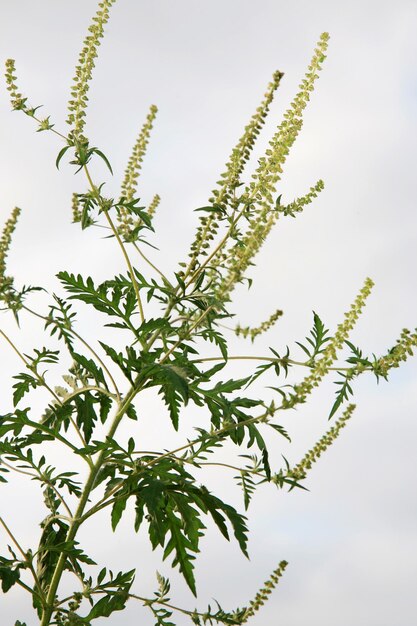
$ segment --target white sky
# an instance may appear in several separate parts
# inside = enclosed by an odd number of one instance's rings
[[[411,0],[351,2],[255,0],[175,0],[119,1],[114,8],[96,69],[87,130],[93,141],[109,156],[116,174],[108,189],[116,191],[132,143],[151,103],[158,104],[159,112],[141,183],[142,198],[148,202],[155,192],[163,197],[156,221],[159,252],[154,258],[168,272],[176,268],[192,236],[196,218],[191,209],[204,205],[229,153],[262,96],[275,68],[286,73],[259,144],[258,157],[295,91],[322,30],[331,32],[328,57],[305,118],[305,126],[289,159],[281,190],[286,202],[302,194],[320,177],[325,180],[325,192],[295,220],[282,221],[259,255],[253,291],[236,293],[236,310],[243,324],[264,319],[279,305],[286,315],[253,352],[264,353],[270,345],[279,349],[308,333],[313,309],[334,329],[368,274],[377,284],[352,340],[377,355],[393,345],[402,327],[417,326],[415,171],[417,91],[417,3]],[[251,532],[251,563],[210,531],[196,568],[202,609],[215,596],[227,609],[247,602],[282,558],[290,562],[286,575],[264,609],[253,620],[253,626],[279,623],[288,626],[411,626],[416,619],[417,543],[416,453],[417,360],[411,360],[399,371],[393,372],[390,384],[375,385],[372,379],[357,381],[357,410],[350,425],[308,477],[309,493],[262,491],[249,511]],[[83,232],[71,224],[70,195],[84,186],[64,165],[58,173],[53,165],[59,146],[51,135],[35,133],[31,120],[10,111],[3,80],[0,104],[0,213],[3,222],[16,204],[24,209],[8,262],[19,283],[40,284],[58,290],[54,275],[58,270],[85,271],[101,279],[124,269],[118,250],[94,228]],[[81,42],[97,3],[93,0],[0,2],[0,57],[15,57],[20,87],[34,105],[43,104],[58,128],[63,128],[68,91]],[[97,560],[109,562],[115,570],[138,566],[136,590],[145,593],[154,590],[153,571],[169,574],[169,567],[149,552],[146,537],[132,535],[126,522],[113,538],[104,532],[97,547],[99,523],[85,532],[85,543],[92,542]],[[284,418],[295,440],[291,447],[276,447],[275,467],[279,468],[281,450],[294,463],[325,429],[335,387],[330,383],[304,408]],[[19,481],[3,493],[0,510],[8,521],[16,518],[16,533],[28,546],[34,532],[29,512],[37,510],[32,486]],[[50,342],[31,319],[23,317],[21,333],[6,314],[0,324],[25,352]],[[29,626],[36,623],[18,592],[0,598],[1,624],[26,619]],[[1,350],[3,413],[10,411],[10,375],[22,370],[5,343]],[[151,625],[151,616],[136,604],[108,621],[115,626]],[[175,602],[194,605],[182,582],[173,576]],[[158,431],[147,413],[139,436],[150,443]],[[211,485],[221,485],[221,475],[206,479]],[[96,328],[89,318],[83,326],[90,333]],[[241,507],[237,493],[227,495]]]

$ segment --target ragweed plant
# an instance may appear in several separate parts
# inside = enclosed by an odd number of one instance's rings
[[[332,418],[353,393],[353,380],[366,372],[384,378],[411,355],[417,344],[417,333],[404,329],[395,345],[382,356],[367,356],[348,339],[374,285],[369,277],[333,334],[315,312],[311,333],[292,348],[270,347],[270,355],[230,354],[228,337],[236,335],[253,340],[271,328],[282,316],[280,308],[256,327],[230,327],[232,293],[237,285],[249,280],[248,271],[277,220],[300,213],[324,188],[320,180],[303,196],[284,204],[278,190],[286,158],[302,127],[303,115],[326,55],[328,34],[321,36],[306,75],[250,180],[242,178],[283,73],[276,72],[258,109],[248,123],[205,207],[198,207],[199,223],[189,250],[179,262],[179,269],[167,277],[144,253],[143,246],[154,233],[153,217],[160,200],[158,195],[144,203],[138,196],[138,179],[157,111],[153,105],[133,147],[117,199],[103,195],[105,180],[93,180],[89,167],[92,159],[100,158],[113,173],[108,157],[91,143],[85,132],[88,93],[98,49],[114,0],[101,1],[80,54],[68,106],[68,133],[58,131],[48,116],[42,119],[18,88],[14,60],[6,62],[6,81],[13,109],[32,117],[39,131],[53,132],[61,143],[55,162],[58,168],[66,158],[87,183],[84,191],[72,195],[72,217],[82,228],[105,227],[125,262],[126,271],[99,283],[91,277],[64,270],[56,274],[61,288],[45,311],[34,310],[27,302],[28,293],[40,287],[18,287],[6,270],[6,258],[21,209],[15,208],[6,222],[0,242],[0,300],[18,321],[21,310],[40,319],[60,349],[42,348],[23,353],[16,340],[0,330],[5,347],[15,351],[25,366],[14,378],[11,411],[0,416],[0,482],[6,482],[16,471],[41,484],[45,509],[36,546],[23,547],[4,511],[0,520],[0,529],[9,545],[7,554],[0,556],[0,580],[4,594],[16,585],[30,595],[40,626],[87,626],[135,601],[151,612],[156,626],[173,626],[175,615],[185,616],[194,624],[245,624],[262,607],[287,567],[284,559],[247,606],[230,611],[218,606],[201,609],[179,607],[170,600],[170,580],[157,573],[158,588],[150,598],[142,593],[134,569],[113,573],[105,563],[98,566],[79,544],[79,531],[100,511],[106,509],[114,532],[130,502],[134,505],[134,531],[148,533],[151,546],[180,571],[192,593],[197,596],[194,562],[209,519],[227,540],[233,535],[244,555],[248,554],[247,516],[200,483],[202,472],[220,465],[242,490],[245,512],[260,484],[291,490],[301,486],[310,468],[334,441],[352,416],[353,403],[300,461],[280,463],[268,453],[272,437],[290,438],[281,422],[284,412],[304,403],[328,374],[336,373],[337,393],[329,412]],[[169,427],[183,433],[182,414],[184,406],[192,404],[201,415],[193,437],[186,436],[173,450],[162,449],[160,432],[153,451],[141,450],[138,428],[141,394],[153,387],[166,407]],[[96,309],[105,323],[123,333],[125,348],[85,338],[77,331],[78,302]],[[277,378],[268,398],[251,393],[253,384],[267,372]],[[68,471],[59,471],[47,459],[51,443],[67,453]],[[41,388],[49,394],[51,400],[40,415],[31,409],[28,396]],[[62,372],[62,385],[52,386],[43,367],[60,368],[65,354],[70,356],[71,366]],[[236,359],[255,364],[242,379],[225,373]],[[128,440],[120,435],[120,425],[131,424]],[[16,617],[15,626],[26,626]]]

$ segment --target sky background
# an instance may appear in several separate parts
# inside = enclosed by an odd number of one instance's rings
[[[279,306],[285,317],[253,348],[235,343],[236,351],[266,354],[269,345],[279,350],[306,336],[315,309],[330,328],[335,328],[368,275],[377,284],[351,339],[369,353],[381,354],[394,344],[402,328],[417,326],[415,168],[417,92],[417,2],[352,1],[210,0],[120,0],[112,10],[90,92],[88,135],[110,158],[116,176],[108,184],[109,193],[116,193],[131,146],[151,104],[157,104],[159,110],[140,185],[141,198],[148,203],[155,192],[163,198],[155,220],[159,253],[151,257],[167,272],[175,270],[192,238],[197,219],[193,209],[205,204],[230,152],[263,95],[274,69],[286,72],[251,164],[255,164],[295,93],[322,30],[331,32],[328,57],[305,116],[304,128],[288,160],[280,189],[285,203],[305,193],[320,177],[325,181],[325,192],[295,220],[281,220],[257,260],[252,291],[237,290],[234,308],[241,323],[260,322]],[[416,622],[417,542],[416,454],[417,358],[391,374],[389,384],[365,377],[356,383],[357,412],[343,434],[309,474],[306,492],[260,491],[250,510],[250,563],[209,529],[196,565],[201,608],[215,596],[226,609],[247,603],[282,558],[290,561],[286,574],[266,606],[253,620],[253,626],[279,623],[288,626],[412,626]],[[102,240],[100,231],[71,225],[71,192],[84,189],[84,181],[63,165],[59,173],[53,165],[60,145],[50,133],[37,134],[31,120],[10,110],[3,80],[0,102],[0,214],[3,222],[17,204],[23,211],[9,258],[9,272],[16,276],[16,284],[39,284],[59,292],[55,273],[62,269],[87,272],[99,280],[125,269],[113,240]],[[42,104],[59,130],[64,128],[69,88],[82,40],[97,4],[92,0],[0,1],[0,57],[15,57],[19,84],[33,105]],[[119,570],[137,566],[136,592],[152,593],[155,569],[168,576],[170,567],[149,551],[145,534],[133,535],[127,516],[114,537],[105,531],[106,515],[84,531],[83,545],[92,546],[96,560]],[[335,387],[329,380],[305,407],[282,417],[295,442],[289,447],[276,440],[274,466],[281,467],[281,451],[294,464],[328,427],[327,418]],[[4,489],[0,504],[1,515],[12,524],[23,546],[36,538],[42,513],[40,493],[22,480]],[[42,334],[42,325],[23,315],[20,332],[9,314],[2,314],[0,325],[25,353],[52,342]],[[137,435],[147,445],[169,446],[171,434],[161,441],[162,417],[149,398],[144,405]],[[12,626],[17,618],[35,626],[28,601],[15,591],[0,599],[0,623]],[[10,410],[11,375],[22,370],[6,343],[0,345],[2,414]],[[109,622],[115,626],[154,623],[145,610],[133,603],[123,615],[114,615]],[[204,479],[211,487],[220,488],[235,505],[241,507],[240,494],[214,472]],[[194,606],[183,582],[174,575],[173,600]],[[80,323],[80,329],[94,336],[96,323],[88,313]],[[46,301],[35,295],[32,301],[41,311]],[[178,626],[189,622],[179,617]]]

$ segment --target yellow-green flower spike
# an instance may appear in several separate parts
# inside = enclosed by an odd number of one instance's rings
[[[265,123],[275,93],[283,76],[283,72],[275,71],[272,80],[268,85],[267,90],[261,103],[245,128],[243,134],[232,152],[226,165],[225,171],[221,174],[217,189],[213,190],[209,202],[225,209],[227,205],[233,204],[235,190],[240,181],[240,176],[249,158],[262,127]],[[219,214],[212,212],[211,214],[200,218],[200,224],[197,230],[194,242],[192,243],[190,255],[190,271],[194,271],[199,255],[206,256],[205,250],[217,232]]]
[[[400,336],[395,345],[390,349],[386,355],[375,360],[373,364],[373,371],[378,377],[380,376],[386,379],[390,369],[398,368],[402,362],[406,361],[408,357],[413,355],[414,351],[417,347],[417,330],[416,328],[413,334],[409,329],[405,328],[402,331]]]
[[[5,76],[7,88],[9,92],[11,101],[12,108],[15,110],[26,110],[26,103],[27,99],[19,91],[16,81],[17,80],[15,66],[15,61],[12,59],[6,59],[6,67]]]
[[[158,109],[155,105],[151,105],[149,113],[143,126],[135,143],[125,171],[124,178],[121,187],[121,196],[125,198],[127,201],[131,201],[137,193],[137,184],[142,165],[142,162],[145,155],[147,146],[149,142],[150,135]]]
[[[282,310],[278,309],[265,321],[261,323],[258,327],[242,327],[238,324],[235,329],[235,334],[244,338],[250,337],[251,341],[253,342],[257,336],[269,330],[283,314]]]
[[[299,463],[294,467],[288,471],[287,475],[296,481],[304,479],[308,471],[312,466],[320,457],[333,443],[339,435],[341,430],[345,427],[347,422],[351,417],[356,407],[354,404],[350,404],[345,410],[343,414],[335,423],[313,447],[312,449],[308,451]]]
[[[315,185],[311,187],[308,193],[301,197],[296,199],[292,202],[285,206],[277,205],[277,211],[286,215],[295,216],[295,213],[302,212],[305,206],[313,202],[313,201],[319,194],[324,188],[324,182],[320,179]]]
[[[15,229],[17,221],[21,211],[19,207],[15,207],[10,217],[6,222],[0,239],[0,300],[4,301],[6,305],[12,307],[16,302],[14,295],[13,281],[14,282],[13,277],[6,276],[6,260],[12,239],[12,235]]]
[[[155,195],[150,203],[147,211],[148,215],[152,220],[154,216],[156,211],[160,203],[161,199],[159,195],[155,193]]]
[[[247,622],[249,618],[253,616],[265,603],[268,600],[271,593],[278,584],[289,562],[283,560],[279,564],[278,568],[274,570],[269,579],[264,584],[262,588],[258,592],[255,597],[250,603],[241,622],[242,624]]]
[[[211,264],[217,268],[226,266],[227,270],[226,275],[219,285],[218,296],[221,300],[226,301],[234,287],[241,280],[269,233],[279,214],[279,209],[275,211],[276,205],[275,196],[277,189],[277,184],[281,177],[282,169],[290,150],[302,126],[302,120],[303,112],[309,100],[324,59],[329,37],[328,33],[323,33],[319,41],[307,73],[300,85],[299,91],[284,116],[284,120],[280,125],[270,141],[264,157],[259,160],[259,165],[252,177],[252,181],[245,189],[243,196],[244,203],[248,206],[248,229],[240,242],[229,247],[229,249],[216,257]],[[318,190],[313,188],[305,199],[305,205],[313,198],[313,193]]]
[[[340,350],[345,342],[359,317],[371,292],[374,283],[370,278],[366,278],[364,285],[349,310],[345,315],[342,323],[338,325],[335,335],[328,343],[322,354],[321,358],[318,360],[308,376],[298,385],[293,386],[296,393],[298,402],[304,402],[306,398],[311,392],[313,388],[318,386],[322,379],[328,372],[337,356],[337,350]]]
[[[73,193],[72,196],[72,207],[73,223],[76,223],[81,221],[81,215],[82,215],[79,202],[79,197],[77,193]]]
[[[265,122],[276,91],[284,74],[277,70],[273,75],[272,81],[269,83],[263,100],[248,124],[245,128],[242,136],[233,150],[227,163],[225,172],[221,174],[220,180],[218,182],[219,189],[212,190],[213,195],[210,199],[210,203],[217,204],[222,206],[230,201],[232,193],[236,186],[240,181],[240,176],[249,158],[261,129]]]
[[[76,138],[82,137],[84,131],[86,111],[88,100],[89,83],[91,79],[97,55],[97,49],[104,34],[104,28],[109,18],[109,10],[116,0],[103,0],[99,5],[97,12],[88,30],[90,34],[85,38],[75,71],[70,99],[68,103],[68,115],[67,122],[71,127]]]

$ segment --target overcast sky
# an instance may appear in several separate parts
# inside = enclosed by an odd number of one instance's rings
[[[334,329],[368,275],[377,284],[352,339],[368,352],[382,353],[393,345],[403,327],[417,327],[417,219],[416,215],[417,7],[415,0],[342,2],[262,0],[120,0],[113,9],[95,73],[87,129],[89,136],[110,158],[116,175],[107,187],[116,193],[129,151],[151,103],[160,107],[141,182],[141,196],[147,203],[156,192],[163,198],[156,220],[158,253],[153,258],[169,273],[183,257],[197,221],[192,209],[205,204],[232,148],[260,100],[275,69],[286,72],[258,146],[258,158],[298,87],[321,31],[331,33],[328,58],[305,116],[305,126],[288,160],[281,190],[285,203],[305,193],[319,178],[324,178],[325,192],[295,220],[281,220],[259,257],[252,291],[238,290],[234,307],[242,324],[264,320],[278,306],[286,313],[274,330],[253,349],[259,354],[303,338],[310,328],[313,309]],[[251,529],[250,562],[210,531],[197,563],[197,581],[202,607],[215,596],[227,609],[247,602],[282,558],[291,563],[268,604],[253,620],[253,625],[314,626],[412,626],[417,616],[417,537],[416,458],[417,359],[411,360],[378,387],[371,378],[358,381],[356,414],[342,436],[308,476],[308,492],[261,491],[249,512]],[[84,187],[68,167],[57,173],[54,162],[59,145],[51,134],[37,134],[31,120],[10,110],[3,80],[0,107],[0,213],[3,222],[17,204],[23,211],[8,262],[18,284],[39,284],[58,290],[54,274],[61,269],[87,272],[100,279],[123,270],[122,260],[112,241],[100,239],[101,231],[71,225],[71,192]],[[69,88],[82,39],[96,6],[95,0],[0,0],[0,57],[15,57],[19,84],[33,105],[41,104],[59,128],[64,128]],[[136,591],[152,593],[155,568],[168,576],[170,568],[149,552],[145,535],[133,536],[126,521],[115,536],[98,534],[99,522],[82,536],[97,558],[117,569],[137,567]],[[283,418],[295,441],[291,447],[275,445],[275,466],[280,468],[280,451],[295,463],[328,427],[327,417],[335,389],[330,381],[303,409]],[[16,535],[28,546],[38,530],[31,524],[42,517],[32,485],[18,481],[1,496],[0,515],[15,521]],[[9,315],[2,315],[0,323],[25,353],[50,341],[31,318],[23,316],[20,332]],[[12,592],[0,600],[1,623],[8,626],[18,619],[36,624],[26,600]],[[2,414],[10,410],[10,377],[22,368],[5,343],[0,345]],[[125,614],[110,618],[113,626],[151,625],[153,619],[138,605],[131,605]],[[149,445],[155,440],[157,417],[144,416],[140,438]],[[182,581],[175,577],[174,600],[194,605]],[[207,484],[222,486],[222,476],[207,476]],[[231,489],[225,493],[240,508],[240,495]],[[81,326],[93,333],[94,323],[88,318]]]

